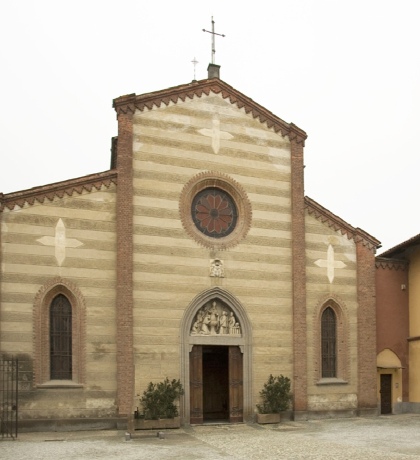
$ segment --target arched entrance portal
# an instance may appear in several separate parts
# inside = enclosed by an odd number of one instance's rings
[[[243,421],[243,358],[239,346],[194,345],[190,354],[190,380],[189,384],[190,394],[190,424],[201,424],[207,422],[224,421],[232,423]]]
[[[250,419],[252,415],[251,404],[251,331],[250,324],[244,309],[233,295],[219,288],[213,288],[198,295],[189,306],[183,318],[181,344],[182,342],[182,379],[185,390],[185,395],[181,412],[185,423],[198,424],[214,421],[239,422]]]

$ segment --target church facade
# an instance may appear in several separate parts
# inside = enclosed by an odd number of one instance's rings
[[[110,171],[0,196],[1,241],[0,354],[19,358],[19,416],[22,423],[127,421],[131,418],[148,383],[180,378],[185,391],[179,406],[182,423],[204,423],[212,419],[233,422],[254,420],[260,390],[270,374],[290,377],[293,395],[292,410],[295,419],[376,413],[375,251],[380,242],[360,228],[353,227],[304,194],[304,130],[286,122],[218,78],[218,66],[211,66],[210,78],[148,94],[123,96],[113,100],[118,122],[118,136],[113,141]]]

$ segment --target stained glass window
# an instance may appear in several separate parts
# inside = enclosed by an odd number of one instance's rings
[[[192,218],[198,230],[208,236],[215,238],[219,238],[227,236],[234,230],[237,220],[237,208],[232,198],[227,193],[220,189],[216,188],[206,188],[197,194],[193,200],[192,205]]]

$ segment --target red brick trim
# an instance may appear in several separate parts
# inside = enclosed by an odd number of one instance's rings
[[[309,215],[311,215],[321,222],[324,223],[335,231],[339,231],[350,239],[352,239],[356,242],[360,241],[365,246],[374,253],[380,246],[380,241],[359,228],[355,228],[328,210],[312,199],[306,196],[305,199],[305,207]]]
[[[146,109],[150,110],[163,104],[167,106],[171,103],[177,104],[179,100],[184,101],[212,93],[221,95],[224,99],[228,99],[232,104],[236,104],[238,108],[244,108],[245,112],[251,114],[254,118],[258,118],[261,123],[266,123],[269,128],[273,128],[275,132],[281,132],[282,136],[289,136],[290,141],[294,141],[297,144],[304,144],[307,137],[305,132],[292,123],[287,123],[276,116],[272,113],[232,87],[221,80],[216,78],[197,81],[187,84],[178,86],[155,92],[139,95],[131,94],[114,99],[113,106],[118,113],[132,114],[137,110],[142,111]]]
[[[408,267],[408,261],[404,260],[398,260],[381,258],[380,256],[376,258],[375,264],[376,268],[380,268],[393,270],[400,271],[398,270],[405,271],[406,271]]]
[[[41,287],[34,299],[33,318],[34,364],[34,385],[40,385],[50,380],[50,354],[49,315],[51,302],[58,294],[62,294],[66,296],[70,302],[72,309],[72,381],[81,384],[85,383],[85,379],[86,339],[85,335],[86,325],[86,311],[84,298],[78,287],[73,283],[60,277],[55,277]]]
[[[307,374],[307,330],[306,307],[306,265],[305,242],[305,214],[304,191],[303,150],[303,143],[291,142],[291,182],[292,188],[291,192],[292,232],[292,246],[293,320],[293,356],[294,368],[293,383],[294,411],[306,411],[308,403],[307,396],[308,377]]]
[[[357,267],[357,289],[358,311],[357,324],[358,338],[357,342],[358,352],[358,407],[362,409],[377,407],[376,357],[376,281],[375,275],[376,273],[374,253],[359,239],[356,245]]]
[[[197,242],[205,247],[212,249],[226,249],[234,246],[240,242],[247,234],[250,228],[252,219],[252,211],[251,204],[245,191],[241,185],[227,175],[213,171],[207,171],[199,174],[190,179],[185,185],[181,193],[179,205],[180,216],[184,228],[189,235]],[[238,217],[236,227],[230,235],[219,239],[212,238],[203,234],[196,228],[191,215],[191,203],[196,194],[209,187],[216,187],[221,189],[228,193],[235,202],[238,212]]]
[[[133,293],[133,131],[132,114],[119,113],[118,118],[118,140],[117,163],[118,177],[116,221],[117,233],[117,281],[116,294],[117,326],[117,400],[119,415],[123,417],[129,416],[132,412],[134,400],[134,377],[133,332],[133,308],[134,304]]]
[[[25,205],[32,205],[36,202],[42,203],[46,200],[52,201],[55,197],[63,198],[64,195],[71,196],[76,193],[80,194],[85,191],[90,192],[94,189],[99,190],[104,186],[108,188],[112,184],[117,184],[117,175],[116,171],[106,171],[106,172],[94,174],[74,179],[64,181],[48,185],[32,188],[28,190],[21,191],[0,195],[0,212],[6,207],[11,210],[16,206],[22,207]]]
[[[3,227],[2,222],[4,217],[2,211],[1,213],[2,207],[2,201],[4,196],[1,192],[0,195],[0,281],[4,274],[5,270],[3,264],[3,253],[4,247],[2,242],[3,230],[2,232]],[[2,325],[1,316],[2,296],[3,288],[1,282],[0,283],[0,338],[2,337]],[[0,339],[0,354],[2,353],[2,343]]]

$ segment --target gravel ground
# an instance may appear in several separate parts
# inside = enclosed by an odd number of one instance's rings
[[[157,460],[176,459],[188,460],[297,459],[350,459],[354,460],[379,459],[420,459],[420,414],[405,414],[404,415],[382,416],[375,418],[361,418],[322,420],[303,422],[285,422],[273,425],[242,424],[186,427],[178,430],[165,430],[165,439],[159,439],[154,431],[146,432],[137,430],[131,440],[126,441],[124,431],[57,432],[39,433],[20,433],[17,440],[0,440],[0,459],[24,460],[99,459],[103,460],[118,459],[130,460],[139,459]]]

